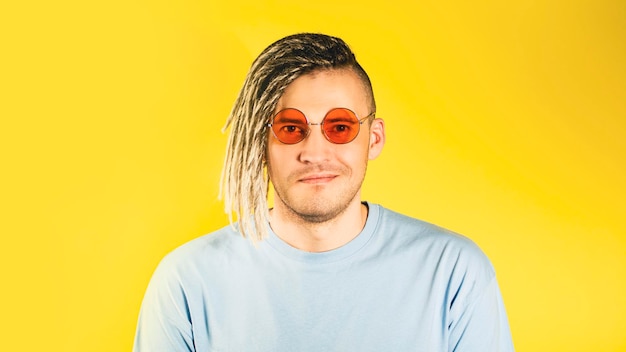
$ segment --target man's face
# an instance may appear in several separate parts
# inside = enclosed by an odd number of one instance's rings
[[[307,222],[322,222],[332,220],[349,206],[360,203],[360,189],[365,175],[368,159],[373,159],[378,155],[384,141],[384,133],[382,120],[376,119],[371,127],[367,121],[361,125],[359,134],[352,142],[345,144],[333,144],[325,138],[319,125],[312,125],[310,133],[304,140],[296,144],[283,144],[275,138],[271,131],[268,134],[268,148],[267,152],[268,172],[276,193],[275,202],[275,210],[288,212]],[[328,111],[334,108],[347,108],[355,112],[359,119],[371,114],[367,92],[358,75],[349,69],[318,71],[299,77],[288,86],[279,100],[275,112],[288,108],[300,109],[311,123],[320,123]]]

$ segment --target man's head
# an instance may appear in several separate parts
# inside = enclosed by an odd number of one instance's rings
[[[375,103],[370,81],[368,77],[345,42],[340,39],[320,34],[310,34],[306,33],[286,37],[272,44],[262,52],[252,65],[226,125],[231,127],[222,177],[221,191],[224,196],[226,212],[230,214],[235,211],[239,220],[239,228],[244,236],[254,233],[255,226],[258,239],[266,234],[265,226],[268,217],[267,196],[269,180],[273,173],[277,173],[280,163],[268,149],[268,143],[281,143],[272,139],[272,133],[268,125],[272,121],[279,108],[299,108],[290,103],[285,106],[283,96],[293,82],[302,77],[314,78],[323,77],[326,84],[332,83],[327,79],[347,77],[355,88],[354,80],[358,82],[358,96],[361,102],[359,106],[332,106],[328,108],[341,107],[352,109],[361,118],[375,112]],[[360,135],[367,137],[369,122],[361,126]],[[319,123],[324,116],[319,117],[307,116],[310,122]],[[318,126],[310,126],[317,133],[321,133]],[[269,170],[265,170],[266,162],[271,163]],[[286,196],[286,189],[282,196]]]

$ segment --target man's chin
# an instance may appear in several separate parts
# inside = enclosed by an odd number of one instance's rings
[[[296,215],[304,221],[308,223],[317,223],[315,224],[324,223],[333,220],[339,214],[332,214],[325,212],[327,213],[296,213]]]
[[[304,221],[310,223],[324,223],[333,220],[347,209],[348,204],[333,204],[332,199],[327,199],[318,199],[312,200],[304,204],[300,204],[289,207],[293,214]]]

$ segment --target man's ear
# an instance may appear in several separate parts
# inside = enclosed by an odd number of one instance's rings
[[[369,160],[373,160],[379,156],[385,143],[385,131],[384,120],[380,118],[375,118],[372,122],[370,126],[370,134],[369,149],[368,156]]]

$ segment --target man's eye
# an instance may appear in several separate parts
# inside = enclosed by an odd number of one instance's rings
[[[346,133],[350,131],[351,130],[351,126],[350,125],[342,124],[333,124],[331,127],[330,132],[333,133]]]
[[[292,125],[282,126],[282,131],[285,133],[297,133],[301,131],[301,130],[298,126]]]

